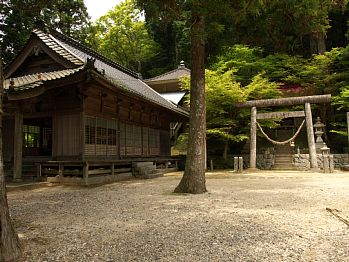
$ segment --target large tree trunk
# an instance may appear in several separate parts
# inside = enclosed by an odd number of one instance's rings
[[[18,237],[14,230],[10,217],[9,212],[6,191],[4,175],[3,161],[2,140],[2,102],[3,84],[2,61],[0,56],[0,110],[0,262],[18,261],[21,255],[21,249]],[[0,54],[1,57],[1,51]]]
[[[191,49],[192,63],[191,76],[190,99],[190,110],[189,133],[189,137],[187,155],[185,170],[184,174],[179,184],[176,188],[174,192],[179,193],[190,193],[197,194],[206,192],[205,173],[205,158],[206,150],[205,146],[206,132],[206,113],[205,90],[205,71],[204,58],[205,52],[204,35],[205,27],[204,16],[195,12],[194,7],[192,12],[191,43]]]
[[[319,34],[311,34],[310,37],[310,50],[311,54],[324,54],[326,51],[325,35]]]

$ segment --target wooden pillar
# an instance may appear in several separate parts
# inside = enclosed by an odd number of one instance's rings
[[[22,160],[23,140],[23,114],[17,109],[15,113],[15,120],[14,141],[14,160],[13,177],[14,181],[21,181],[22,179]]]
[[[251,118],[250,137],[250,167],[251,169],[255,169],[256,167],[256,155],[257,151],[256,146],[257,146],[256,137],[256,121],[257,111],[256,107],[252,107],[251,110]]]
[[[111,175],[114,176],[115,172],[114,162],[113,164],[112,162],[111,167]]]
[[[58,172],[59,177],[62,178],[64,177],[64,164],[63,163],[59,163],[59,167]]]
[[[37,163],[36,165],[37,169],[37,179],[41,179],[42,173],[42,167],[41,163]]]
[[[317,157],[315,143],[314,133],[312,117],[311,107],[310,103],[305,103],[305,109],[306,121],[307,133],[308,145],[309,149],[310,165],[311,168],[318,169]]]
[[[89,168],[89,164],[88,162],[84,162],[83,169],[83,177],[86,181],[88,179],[89,175],[88,176]]]

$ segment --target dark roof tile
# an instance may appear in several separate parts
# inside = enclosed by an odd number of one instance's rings
[[[50,48],[70,61],[80,66],[82,61],[86,64],[88,59],[95,59],[94,67],[100,72],[102,71],[105,73],[104,77],[108,79],[120,88],[122,88],[126,91],[142,97],[147,100],[178,113],[184,115],[188,115],[187,111],[174,105],[151,88],[144,82],[138,78],[138,74],[105,57],[93,50],[85,46],[73,39],[53,30],[50,31],[50,35],[39,30],[34,30],[34,32],[41,40],[47,44],[50,44]]]
[[[14,91],[16,91],[28,89],[33,88],[37,86],[36,84],[41,83],[40,85],[45,82],[51,80],[63,78],[70,75],[74,74],[78,72],[84,68],[84,66],[83,66],[73,69],[60,70],[60,71],[45,72],[36,74],[28,75],[20,77],[9,79],[4,80],[4,88],[5,90],[9,89],[11,84],[10,82],[13,81]]]

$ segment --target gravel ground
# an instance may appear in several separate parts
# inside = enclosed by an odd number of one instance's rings
[[[151,180],[134,180],[89,188],[62,186],[47,186],[33,190],[9,192],[8,197],[12,217],[24,247],[25,261],[189,261],[349,261],[349,227],[339,218],[328,212],[326,208],[336,209],[339,216],[349,221],[349,172],[332,174],[289,172],[262,172],[239,175],[227,172],[223,173],[207,173],[207,185],[208,193],[199,195],[177,194],[171,193],[181,178],[182,173],[171,173],[164,177]]]

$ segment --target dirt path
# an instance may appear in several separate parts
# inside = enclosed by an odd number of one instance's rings
[[[9,192],[8,196],[12,217],[25,248],[26,261],[349,261],[349,227],[337,217],[325,209],[330,208],[341,218],[349,220],[349,173],[330,174],[282,172],[263,172],[238,175],[226,172],[207,175],[207,183],[208,193],[200,195],[176,195],[171,193],[179,181],[181,173],[174,173],[152,180],[136,180],[90,188],[68,187],[64,186],[46,187],[29,191]]]

